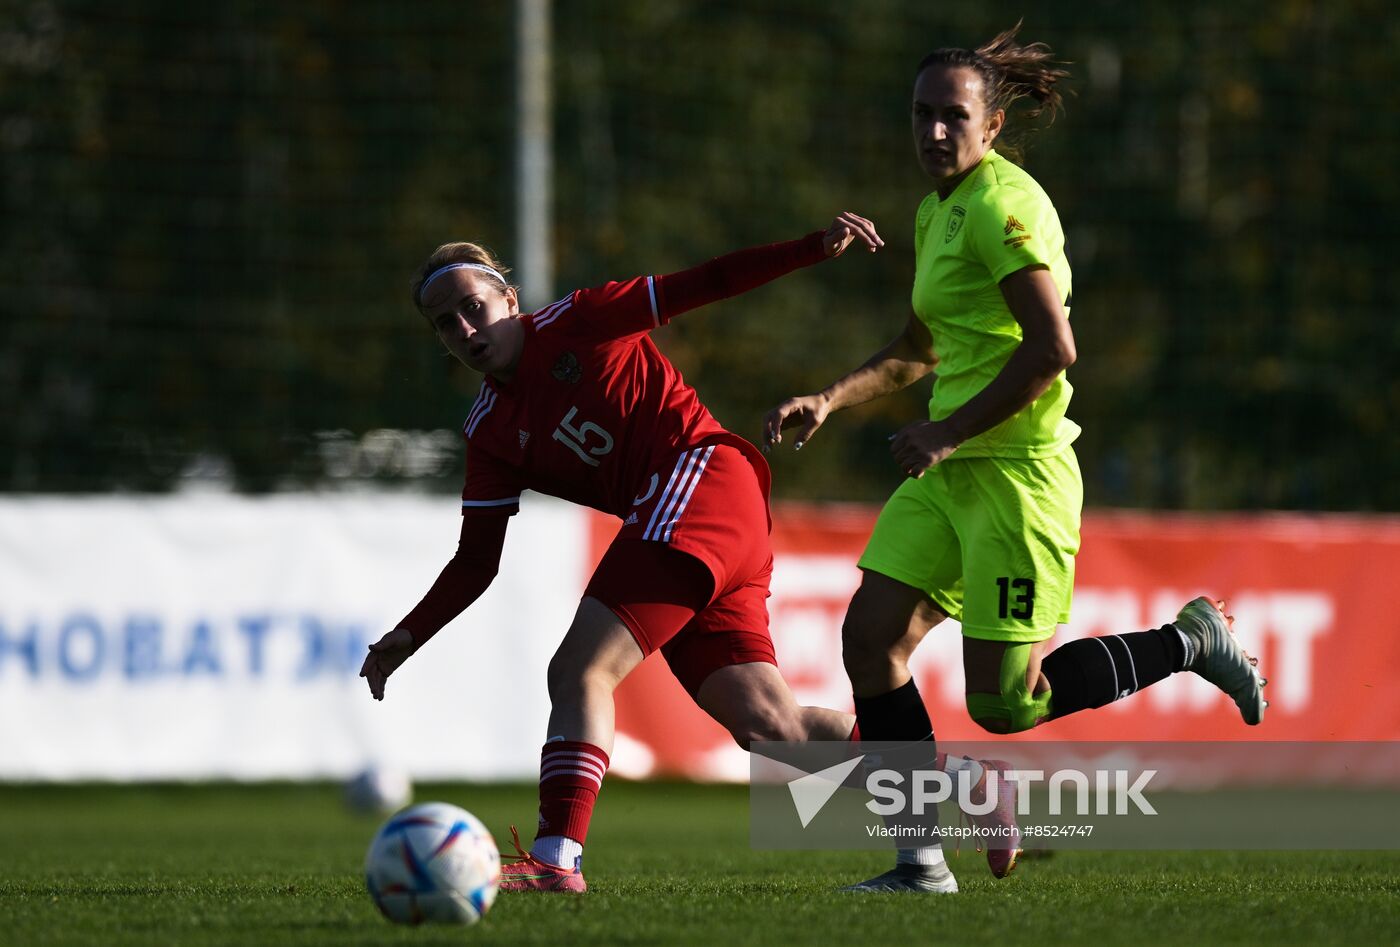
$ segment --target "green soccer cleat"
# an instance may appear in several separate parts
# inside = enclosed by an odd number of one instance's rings
[[[1248,655],[1235,637],[1233,630],[1233,617],[1223,613],[1223,602],[1214,602],[1203,596],[1191,601],[1181,609],[1174,624],[1192,642],[1194,653],[1185,669],[1192,671],[1216,686],[1234,700],[1246,724],[1253,726],[1261,722],[1268,703],[1263,697],[1262,689],[1267,682],[1256,669],[1257,660]]]
[[[872,893],[955,893],[959,890],[956,880],[946,865],[928,866],[905,864],[897,864],[893,869],[867,881],[843,887],[841,891]]]

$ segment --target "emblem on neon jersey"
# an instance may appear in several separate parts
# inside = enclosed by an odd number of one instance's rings
[[[1025,226],[1012,215],[1008,215],[1004,229],[1004,235],[1010,235],[1013,230],[1018,231],[1026,231]]]
[[[551,370],[552,376],[558,380],[566,383],[575,384],[581,379],[582,371],[578,360],[575,354],[569,351],[565,351],[559,356]]]
[[[945,238],[945,243],[950,243],[959,231],[963,223],[966,213],[965,209],[959,205],[952,208]]]

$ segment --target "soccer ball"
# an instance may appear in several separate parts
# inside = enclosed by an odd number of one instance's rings
[[[486,913],[496,897],[500,876],[500,857],[493,837],[478,819],[461,808],[446,803],[434,802],[416,805],[390,818],[376,833],[366,856],[365,871],[367,888],[377,907],[392,922],[414,925],[425,923],[472,925]]]
[[[347,806],[355,812],[385,814],[396,811],[409,803],[412,797],[412,784],[407,774],[400,770],[378,766],[371,766],[347,781],[344,786],[344,799]]]

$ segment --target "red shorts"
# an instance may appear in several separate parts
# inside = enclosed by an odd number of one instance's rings
[[[777,664],[769,632],[766,602],[773,567],[766,490],[766,467],[761,459],[725,442],[688,449],[669,459],[652,482],[656,487],[634,501],[635,518],[630,516],[598,566],[585,592],[611,609],[625,622],[645,654],[661,649],[674,675],[693,697],[709,674],[725,666],[756,662]]]

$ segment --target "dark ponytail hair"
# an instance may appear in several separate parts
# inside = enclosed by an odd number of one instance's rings
[[[1022,20],[975,50],[960,48],[940,48],[923,57],[916,71],[916,77],[931,65],[972,68],[983,78],[984,106],[989,114],[999,109],[1009,113],[1013,105],[1023,100],[1031,100],[1020,112],[1027,119],[1035,119],[1048,112],[1047,124],[1052,123],[1063,106],[1063,97],[1056,84],[1070,75],[1054,58],[1051,49],[1044,43],[1017,44],[1015,38],[1022,25]],[[1000,136],[998,150],[1012,157],[1018,157],[1019,149],[1015,141],[1007,142],[1007,130],[1005,126]]]

